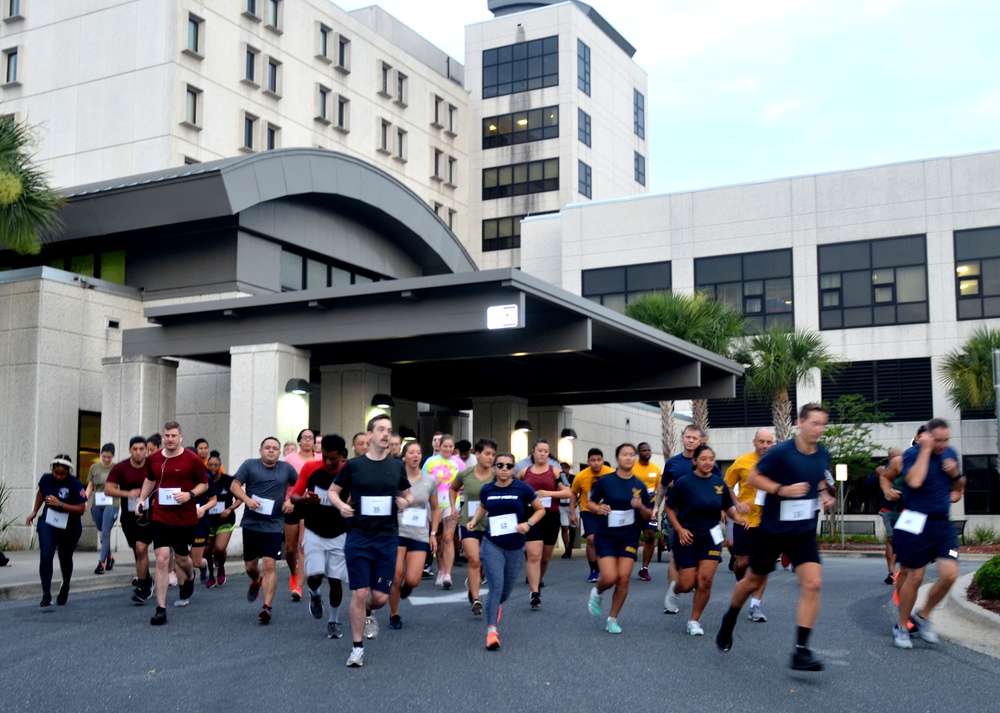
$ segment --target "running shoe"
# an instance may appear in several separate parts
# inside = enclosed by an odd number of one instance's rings
[[[190,598],[178,598],[173,605],[175,607],[184,607],[189,606],[191,602]]]
[[[150,598],[152,593],[151,589],[148,588],[141,584],[134,588],[132,597],[132,601],[140,605]]]
[[[906,628],[902,629],[897,625],[893,625],[893,643],[896,648],[905,649],[912,649],[913,645],[911,641],[910,633]]]
[[[106,571],[108,572],[112,571],[115,561],[113,555],[109,555],[106,565]]]
[[[61,587],[57,596],[56,601],[57,605],[61,606],[65,605],[68,599],[69,589],[69,584],[64,583]]]
[[[296,587],[290,591],[291,599],[292,602],[297,602],[301,601],[302,597],[302,592],[300,588]]]
[[[227,576],[223,567],[219,567],[218,575],[217,578],[217,582],[218,586],[223,586],[227,580]]]
[[[638,578],[644,581],[651,581],[652,577],[649,573],[648,568],[642,567],[638,573]]]
[[[431,564],[427,563],[423,569],[421,577],[424,578],[433,578],[434,574],[431,567]]]
[[[138,577],[133,577],[131,581],[131,585],[130,586],[134,588],[135,587],[139,585],[139,581]]]
[[[199,568],[200,572],[200,581],[203,583],[207,581],[208,577],[208,570],[207,565],[203,565],[203,566]]]
[[[166,609],[158,606],[154,615],[150,620],[150,624],[156,626],[163,625],[167,623],[167,618]]]
[[[376,638],[379,632],[379,627],[377,622],[373,617],[368,617],[365,619],[363,632],[365,639],[372,639]]]
[[[910,620],[913,624],[913,631],[923,640],[930,644],[934,644],[939,643],[940,639],[939,635],[934,631],[930,620],[919,615],[914,612],[910,615]]]
[[[190,600],[193,594],[195,585],[193,580],[189,580],[179,587],[179,595],[181,599]]]
[[[309,610],[313,617],[317,619],[322,618],[323,612],[323,606],[321,596],[319,593],[315,593],[310,592]]]
[[[402,630],[403,626],[400,615],[391,615],[389,619],[389,624],[388,626],[390,630]]]
[[[567,549],[561,557],[563,559],[568,559],[572,558],[572,551]]]
[[[269,624],[272,619],[272,608],[265,604],[260,611],[258,615],[258,620],[260,624],[265,625]]]
[[[664,614],[676,614],[679,610],[679,595],[675,593],[676,583],[674,582],[670,582],[664,602]]]
[[[895,580],[894,573],[890,572],[885,578],[884,580],[883,580],[885,584],[890,585],[894,584]]]
[[[443,578],[442,585],[443,589],[450,590],[452,586],[452,579],[449,574],[445,574]]]
[[[475,599],[472,604],[471,609],[473,615],[477,616],[481,615],[483,609],[483,605],[479,599]]]
[[[795,651],[793,652],[789,666],[794,670],[803,671],[823,671],[823,664],[813,656],[812,652],[808,648],[801,646],[796,646]]]
[[[327,639],[338,639],[342,638],[343,634],[341,627],[339,622],[332,621],[327,623]]]
[[[258,597],[262,582],[262,576],[255,579],[252,579],[247,592],[247,602],[255,602]]]
[[[205,584],[206,588],[212,589],[217,586],[217,581],[215,577],[209,577]]]
[[[103,575],[106,570],[104,563],[99,562],[97,566],[94,571],[94,574],[99,575]]]
[[[613,617],[608,617],[606,624],[606,631],[611,634],[621,634],[622,630],[617,621],[617,618]]]
[[[357,667],[359,668],[363,666],[363,661],[364,651],[363,647],[353,647],[346,664],[349,667]]]
[[[686,633],[691,636],[700,636],[704,635],[704,631],[699,622],[691,620],[687,624],[686,629]]]
[[[540,594],[537,592],[532,592],[530,598],[530,608],[534,610],[539,608],[541,604]]]
[[[171,571],[168,577],[168,585],[171,587],[177,586],[178,582],[177,577],[175,572]]]
[[[500,650],[500,643],[499,636],[497,632],[488,632],[486,639],[486,649],[490,651],[496,651]]]
[[[44,593],[40,603],[40,607],[46,607],[51,606],[52,598],[50,593]]]
[[[592,569],[588,578],[588,583],[596,583],[599,577],[599,571],[595,569],[593,571]]]
[[[443,571],[439,571],[436,578],[435,585],[436,586],[442,586],[444,581],[444,575]]]
[[[748,618],[752,621],[759,623],[767,623],[767,617],[762,613],[760,609],[760,605],[754,605],[750,607]]]
[[[588,604],[588,609],[591,615],[598,618],[602,615],[603,596],[598,591],[596,587],[593,587],[590,594]]]

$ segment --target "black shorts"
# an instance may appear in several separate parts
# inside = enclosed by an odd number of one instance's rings
[[[912,569],[920,569],[938,558],[958,559],[957,535],[951,520],[932,520],[928,517],[922,533],[918,535],[896,528],[893,533],[892,541],[897,561],[902,566]]]
[[[481,542],[484,534],[484,530],[476,530],[470,531],[464,526],[459,525],[459,540],[474,539]]]
[[[423,542],[410,538],[399,536],[397,539],[398,548],[404,548],[408,552],[421,552],[430,553],[430,546],[428,542]]]
[[[558,540],[560,532],[560,518],[558,510],[553,511],[546,511],[542,520],[533,527],[531,527],[526,535],[526,542],[538,541],[542,541],[545,546],[554,546]]]
[[[304,514],[295,509],[290,513],[284,514],[284,522],[285,526],[297,526],[303,518]]]
[[[675,532],[672,545],[672,553],[678,570],[696,568],[699,561],[708,560],[721,561],[721,553],[722,543],[716,544],[711,534],[693,534],[693,543],[687,546],[680,544],[679,537]]]
[[[801,533],[776,535],[758,528],[753,549],[750,555],[750,569],[757,575],[769,575],[775,568],[775,562],[781,554],[786,554],[794,568],[803,563],[821,563],[815,533],[811,531]]]
[[[137,543],[142,543],[148,545],[152,542],[152,527],[148,515],[144,515],[141,519],[137,518],[133,512],[123,509],[120,516],[121,527],[124,535],[130,548],[134,551]]]
[[[194,528],[194,537],[192,541],[192,547],[202,547],[206,546],[210,531],[210,525],[207,518],[202,518]]]
[[[744,529],[740,524],[734,524],[732,554],[738,557],[749,557],[752,553],[756,541],[756,537],[759,527]]]
[[[250,562],[262,557],[280,560],[282,556],[282,549],[285,543],[284,532],[273,533],[256,531],[243,528],[243,562]]]
[[[194,539],[195,526],[184,526],[170,525],[154,520],[151,525],[152,531],[152,542],[154,550],[166,547],[172,548],[177,556],[188,556],[190,546]]]
[[[637,558],[637,543],[630,539],[622,539],[611,537],[604,537],[597,533],[594,540],[594,548],[598,559],[605,557],[626,557],[636,561]]]

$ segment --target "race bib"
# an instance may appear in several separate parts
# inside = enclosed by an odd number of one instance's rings
[[[494,516],[489,518],[489,528],[491,536],[498,536],[516,533],[518,523],[516,514],[505,514],[507,515]]]
[[[543,497],[540,498],[543,508],[546,509],[550,508],[552,503],[552,497]]]
[[[427,526],[427,512],[426,508],[413,507],[402,510],[402,525],[422,528]]]
[[[608,526],[612,528],[622,527],[634,524],[635,520],[635,513],[633,509],[626,510],[612,510],[608,515]]]
[[[129,497],[128,500],[128,507],[130,512],[134,512],[139,502],[139,498],[133,498]],[[143,506],[144,510],[149,510],[149,496],[143,502]]]
[[[714,544],[718,545],[723,542],[724,538],[722,530],[721,525],[716,525],[710,529],[710,534],[713,540]]]
[[[46,509],[45,522],[51,526],[60,529],[66,529],[68,525],[68,513],[63,511],[57,511],[47,507]]]
[[[259,502],[260,506],[255,512],[265,516],[271,516],[274,510],[275,500],[259,497],[252,494],[251,498]]]
[[[367,516],[390,516],[392,513],[392,496],[362,496],[361,501],[361,514]]]
[[[320,501],[320,506],[332,506],[329,497],[329,489],[318,486],[314,486],[313,491],[318,497]]]
[[[224,502],[217,502],[213,507],[208,510],[209,514],[216,515],[220,514],[224,511],[226,506]]]
[[[764,490],[758,489],[755,495],[754,500],[754,505],[763,506],[765,503],[767,493]]]
[[[449,491],[438,491],[438,506],[441,508],[446,508],[450,507],[450,502]]]
[[[814,499],[795,499],[791,500],[783,500],[780,504],[780,520],[785,521],[800,521],[810,519],[813,515],[816,509]]]
[[[96,507],[108,507],[113,505],[114,501],[112,497],[107,495],[103,492],[95,492],[94,495],[95,499],[94,501]]]
[[[180,504],[172,497],[176,494],[181,492],[181,488],[161,488],[158,489],[158,504],[162,506],[175,506]]]
[[[894,530],[898,529],[916,535],[920,535],[923,531],[926,523],[927,515],[913,510],[904,510],[900,515],[893,527]]]

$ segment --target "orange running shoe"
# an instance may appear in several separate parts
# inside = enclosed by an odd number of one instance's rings
[[[500,649],[500,642],[499,637],[497,632],[488,632],[486,639],[486,649],[492,651],[496,651]]]

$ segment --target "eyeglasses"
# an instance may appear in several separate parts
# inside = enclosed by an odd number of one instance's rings
[[[504,470],[514,470],[514,463],[496,463],[495,466],[497,469]]]

